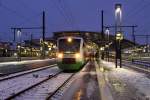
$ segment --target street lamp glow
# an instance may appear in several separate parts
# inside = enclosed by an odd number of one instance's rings
[[[103,51],[104,49],[104,47],[101,47],[100,50]]]
[[[116,40],[122,40],[123,38],[123,34],[119,32],[116,34]]]
[[[121,12],[121,8],[119,6],[116,10],[116,13],[120,13]]]
[[[21,30],[19,28],[17,31],[17,35],[18,37],[21,36]]]
[[[17,56],[17,53],[14,53],[14,56]]]
[[[109,35],[109,30],[108,27],[105,31],[106,34]]]
[[[56,48],[56,45],[53,45],[53,48]]]
[[[19,45],[16,47],[20,48],[22,46]]]
[[[121,4],[116,4],[115,7],[115,17],[116,23],[116,27],[121,26],[122,16],[122,8]],[[121,31],[121,27],[119,27],[120,30],[118,31]]]
[[[121,13],[122,12],[121,9],[121,4],[116,4],[115,7],[115,11],[116,15],[117,13]]]
[[[49,51],[51,51],[51,48],[49,48]]]
[[[26,48],[24,52],[27,53],[27,52]]]
[[[105,45],[106,48],[110,47],[108,46],[110,45]]]

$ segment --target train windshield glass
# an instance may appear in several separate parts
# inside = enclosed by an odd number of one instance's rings
[[[80,44],[81,40],[79,39],[72,39],[71,42],[67,42],[69,41],[66,39],[60,39],[59,42],[59,52],[69,52],[74,53],[75,52],[79,52],[80,48]]]

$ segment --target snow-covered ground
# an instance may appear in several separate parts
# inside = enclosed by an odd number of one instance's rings
[[[118,91],[122,91],[126,91],[126,96],[133,96],[131,97],[126,97],[131,99],[135,98],[134,99],[142,100],[140,99],[145,100],[150,100],[150,80],[147,76],[146,74],[135,71],[130,69],[120,68],[115,68],[115,67],[114,63],[110,62],[108,62],[102,61],[102,65],[105,66],[108,71],[107,71],[105,75],[106,75],[108,79],[105,80],[111,81],[110,80],[113,82],[109,84],[113,85],[111,84],[115,81],[114,80],[120,84],[124,87],[124,89],[122,88],[119,88]],[[113,84],[114,85],[119,85],[117,84]],[[116,87],[118,86],[113,86]],[[132,93],[135,92],[137,93]],[[123,100],[125,99],[120,99]]]
[[[59,71],[58,67],[53,67],[51,68],[50,68],[36,72],[31,73],[23,76],[14,78],[9,80],[1,81],[0,84],[0,100],[3,100],[9,96],[14,94],[15,93],[16,93],[34,84],[39,82],[48,77],[50,76],[48,75],[52,75],[59,72],[60,70]]]
[[[28,91],[16,98],[14,99],[17,100],[45,100],[49,93],[53,93],[59,86],[61,86],[62,83],[66,81],[64,80],[66,80],[73,74],[71,73],[63,73],[59,75],[55,78],[53,78],[47,81],[40,85],[35,88]]]

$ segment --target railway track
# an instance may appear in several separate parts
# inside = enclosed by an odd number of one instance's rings
[[[7,76],[0,77],[0,82],[6,80],[18,77],[28,74],[35,72],[36,72],[47,69],[53,67],[54,67],[58,64],[54,64],[52,65],[39,68],[26,71],[16,73],[7,75]]]
[[[35,84],[34,84],[27,88],[17,93],[15,93],[15,94],[10,96],[5,99],[5,100],[9,100],[14,99],[18,96],[26,92],[31,89],[32,89],[45,82],[48,80],[49,80],[57,76],[62,73],[62,72],[63,71],[59,72],[54,75],[50,75],[50,76]]]
[[[6,100],[29,100],[27,99],[32,100],[54,100],[58,99],[57,100],[61,99],[62,96],[66,89],[70,86],[74,79],[74,75],[75,77],[76,73],[68,73],[60,72],[56,74],[52,76],[51,76],[48,78],[25,89],[7,98]],[[83,70],[84,69],[80,70],[83,71]]]
[[[71,79],[75,74],[75,73],[71,75],[67,80],[63,82],[63,84],[58,87],[54,92],[49,94],[46,98],[46,100],[51,100],[55,98],[57,98],[62,95],[63,89],[64,88],[65,88],[68,83],[69,83]]]
[[[150,73],[150,69],[147,67],[136,64],[134,64],[128,61],[123,61],[123,65],[127,67],[132,68],[136,70],[141,71],[146,73]]]
[[[41,69],[37,71],[32,71],[28,73],[23,74],[7,78],[1,79],[4,81],[0,81],[0,100],[9,100],[9,96],[10,97],[19,93],[22,91],[23,91],[28,88],[34,87],[34,85],[40,84],[40,82],[48,80],[50,78],[56,76],[54,75],[58,73],[62,70],[59,70],[57,66],[52,66],[54,67],[50,67],[43,69]]]
[[[75,74],[77,73],[65,73],[61,71],[58,67],[53,67],[56,65],[51,65],[51,67],[43,69],[44,70],[36,70],[34,73],[33,71],[28,73],[23,74],[7,78],[0,81],[0,100],[40,100],[49,100],[57,98],[61,98],[62,95],[69,86],[70,86],[74,79],[73,76],[77,75]],[[84,68],[81,70],[82,71]]]
[[[60,92],[58,94],[58,91],[63,91],[63,89],[70,80],[75,74],[76,73],[67,73],[60,72],[54,75],[49,77],[50,78],[45,79],[42,81],[33,85],[34,86],[31,86],[13,95],[5,99],[6,100],[24,100],[28,99],[33,100],[37,100],[39,99],[42,100],[40,99],[45,100],[51,100],[51,98],[57,95],[57,97]],[[57,84],[57,86],[54,87],[56,88],[51,88],[54,86],[51,86],[51,82],[55,80],[56,82],[58,77],[59,77],[59,78],[63,76],[64,74],[65,78],[65,79],[58,83],[60,83],[60,84],[55,83],[55,85]],[[39,91],[43,91],[43,86],[45,89],[44,93]],[[50,91],[46,91],[49,87]],[[36,90],[38,92],[33,92]],[[67,76],[66,78],[65,73]],[[50,85],[45,85],[48,84]]]
[[[150,67],[146,66],[144,66],[144,61],[143,63],[142,61],[143,65],[139,64],[132,63],[131,61],[126,60],[122,60],[122,65],[126,67],[131,68],[135,70],[145,72],[143,73],[148,73],[149,75],[150,71]],[[114,62],[114,61],[115,60],[111,61]],[[146,63],[147,65],[147,62]]]

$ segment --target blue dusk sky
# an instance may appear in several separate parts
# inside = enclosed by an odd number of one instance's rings
[[[149,29],[150,31],[149,25],[150,27],[150,0],[0,0],[0,41],[12,41],[13,39],[13,31],[9,28],[14,27],[40,27],[42,24],[42,11],[46,11],[46,37],[51,37],[53,33],[53,32],[60,31],[76,30],[100,32],[101,30],[101,10],[104,10],[104,24],[107,25],[114,25],[115,23],[115,16],[114,11],[115,11],[114,7],[116,3],[121,3],[122,5],[122,25],[137,25],[139,26],[135,29],[136,33],[134,33],[140,35],[138,34],[144,35],[149,34],[150,36]],[[42,30],[22,30],[22,39],[29,39],[30,37],[29,33],[30,34],[32,33],[34,38],[40,38],[42,35]],[[124,36],[128,39],[132,39],[131,35],[132,31],[131,28],[123,28]],[[137,37],[136,40],[139,43],[145,43],[146,39],[147,38]],[[114,34],[114,30],[112,28],[109,33]]]

